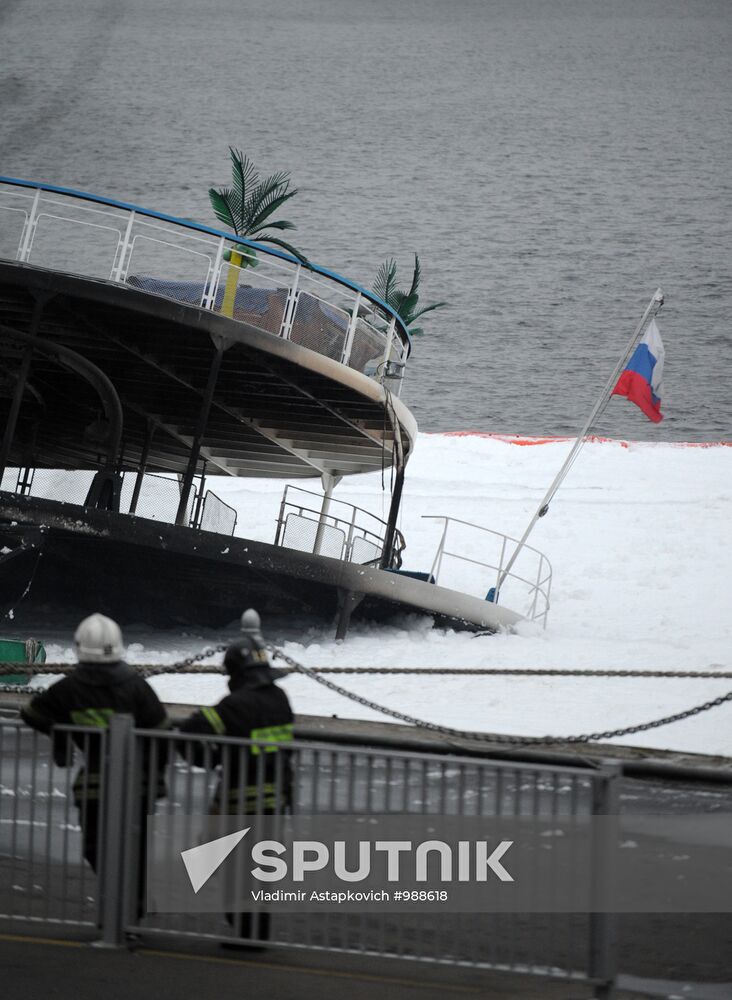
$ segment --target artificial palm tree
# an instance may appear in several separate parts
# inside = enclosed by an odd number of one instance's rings
[[[412,327],[415,320],[426,313],[446,305],[446,301],[430,304],[418,310],[419,290],[421,271],[419,258],[415,253],[415,262],[411,285],[408,291],[397,288],[397,268],[396,261],[392,258],[387,259],[379,268],[372,290],[399,315],[411,335],[418,336],[424,332],[421,327]]]
[[[239,150],[229,146],[232,169],[232,187],[209,188],[209,196],[214,212],[219,220],[239,236],[257,241],[275,244],[305,263],[305,256],[290,244],[266,231],[270,229],[282,231],[296,229],[295,225],[287,220],[271,220],[271,215],[296,194],[298,189],[290,189],[290,176],[288,172],[278,172],[260,181],[258,172],[250,159]],[[243,246],[234,249],[242,258],[239,267],[257,266],[256,254],[253,248]]]

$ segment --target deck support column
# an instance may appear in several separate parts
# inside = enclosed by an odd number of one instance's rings
[[[392,565],[396,532],[396,526],[402,494],[405,472],[404,465],[398,468],[390,506],[381,560],[379,568],[384,569],[388,568]]]
[[[342,477],[323,472],[321,477],[324,493],[313,549],[313,554],[320,554],[326,522],[333,491],[340,481]]]
[[[336,633],[335,638],[337,642],[346,639],[352,614],[364,598],[364,594],[351,591],[339,591],[339,608],[336,626]]]
[[[30,369],[34,348],[34,342],[28,341],[24,350],[13,396],[0,450],[0,482],[4,474],[9,458],[15,434],[18,419]],[[36,338],[46,297],[36,297],[30,323],[29,336]]]
[[[396,470],[396,476],[393,489],[383,546],[382,555],[379,565],[379,569],[387,569],[392,567],[394,559],[394,551],[396,535],[396,526],[401,501],[406,465],[400,426],[391,400],[391,393],[386,389],[386,396],[385,407],[391,423],[393,432],[393,466]]]
[[[202,469],[199,488],[197,496],[196,506],[193,515],[193,527],[200,528],[201,518],[204,498],[204,494],[206,478],[206,470],[207,464],[204,458]]]
[[[155,429],[154,421],[148,420],[146,430],[140,461],[135,481],[129,509],[129,514],[135,514],[146,469],[149,451]]]
[[[180,526],[186,524],[186,512],[191,489],[197,466],[203,437],[206,431],[212,402],[222,361],[225,345],[223,341],[218,344],[212,361],[204,393],[195,436],[192,443],[190,455],[181,490],[181,495],[175,523]]]

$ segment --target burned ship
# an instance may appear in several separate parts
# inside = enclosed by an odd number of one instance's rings
[[[433,566],[410,572],[402,565],[405,541],[397,525],[405,472],[418,433],[415,418],[399,397],[411,349],[409,332],[393,310],[370,291],[331,271],[204,225],[72,189],[0,176],[0,609],[18,623],[38,624],[43,615],[101,610],[126,623],[223,625],[253,603],[266,614],[294,614],[335,622],[338,636],[345,635],[352,614],[382,619],[398,611],[418,611],[462,627],[491,630],[511,627],[524,616],[547,619],[552,568],[539,552],[531,573],[522,577],[529,604],[519,612],[485,597],[493,571],[500,574],[509,539],[493,531],[501,556],[465,560],[483,568],[481,582],[468,593],[440,582],[441,568],[455,554],[449,547],[450,516],[441,516],[442,534]],[[286,482],[272,541],[248,537],[245,512],[237,511],[208,487],[214,476],[278,479]],[[342,478],[382,470],[390,493],[385,520],[333,496]],[[246,267],[248,252],[257,253],[257,268]]]

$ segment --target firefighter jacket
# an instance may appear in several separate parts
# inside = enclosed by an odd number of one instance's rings
[[[220,767],[220,777],[212,805],[212,813],[269,813],[282,811],[290,804],[292,783],[291,754],[282,746],[293,739],[293,714],[286,694],[272,682],[267,671],[240,671],[229,679],[230,693],[214,707],[202,707],[178,726],[182,733],[227,736],[262,742],[250,745],[212,744],[208,741],[192,741],[178,745],[179,753],[190,763],[200,767]]]
[[[26,724],[41,732],[52,735],[54,763],[62,767],[69,766],[73,759],[72,740],[85,756],[87,768],[80,771],[74,783],[75,800],[98,798],[102,765],[102,741],[98,732],[51,732],[54,726],[67,725],[90,727],[96,731],[108,729],[110,717],[116,714],[131,714],[138,729],[166,728],[168,723],[166,712],[152,688],[134,669],[123,661],[112,663],[80,663],[73,672],[34,697],[20,714]],[[157,755],[156,796],[163,795],[162,774],[165,763],[165,753]]]

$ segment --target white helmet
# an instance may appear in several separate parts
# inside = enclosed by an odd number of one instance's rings
[[[77,628],[74,638],[77,650],[77,657],[80,663],[105,663],[116,662],[122,659],[125,653],[121,630],[115,621],[99,613],[95,613],[82,621]]]
[[[259,614],[253,609],[249,609],[244,611],[241,617],[241,632],[245,635],[249,636],[257,643],[263,646],[264,642],[261,630],[261,620]]]

